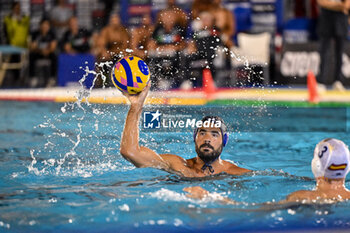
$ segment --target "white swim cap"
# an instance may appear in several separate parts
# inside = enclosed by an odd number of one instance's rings
[[[333,138],[328,138],[330,139],[325,139],[318,143],[315,148],[314,153],[314,157],[312,161],[312,171],[315,177],[337,178],[345,178],[350,168],[350,156],[348,147],[341,141]]]

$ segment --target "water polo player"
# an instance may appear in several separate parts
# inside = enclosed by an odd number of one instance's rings
[[[121,142],[120,152],[124,158],[131,162],[137,167],[152,167],[160,169],[186,177],[201,177],[223,173],[238,175],[251,171],[250,170],[242,168],[220,158],[220,154],[228,139],[227,129],[222,119],[218,117],[206,117],[201,121],[213,120],[217,123],[212,128],[213,124],[209,124],[209,127],[201,127],[196,129],[194,133],[194,140],[196,148],[197,157],[189,159],[185,159],[179,156],[172,154],[158,154],[154,151],[146,147],[139,146],[139,121],[143,105],[150,88],[150,83],[140,94],[134,95],[124,94],[129,100],[131,104],[126,120]],[[220,125],[222,127],[214,127]]]
[[[312,161],[312,171],[316,180],[316,189],[311,191],[307,190],[303,190],[297,191],[289,195],[286,200],[289,201],[305,201],[328,200],[341,201],[350,199],[350,192],[344,185],[346,176],[350,169],[350,156],[348,147],[340,140],[329,138],[330,139],[325,139],[316,145],[314,152],[314,157]]]

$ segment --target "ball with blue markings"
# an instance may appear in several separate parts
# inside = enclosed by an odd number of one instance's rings
[[[150,80],[150,72],[149,68],[145,62],[138,57],[134,56],[129,56],[131,57],[126,57],[118,61],[113,67],[111,74],[111,78],[114,85],[121,91],[132,95],[140,92],[146,87]]]

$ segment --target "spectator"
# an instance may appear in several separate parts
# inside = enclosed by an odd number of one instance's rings
[[[4,33],[5,41],[8,45],[26,48],[28,47],[29,32],[30,22],[30,17],[26,16],[21,13],[21,6],[19,2],[15,1],[12,5],[11,12],[9,15],[5,16],[4,21]],[[10,75],[13,75],[9,78],[5,79],[4,86],[19,86],[23,85],[23,80],[25,80],[25,76],[26,74],[25,69],[19,70],[10,70]],[[8,61],[16,63],[21,59],[19,54],[12,54],[7,57]]]
[[[215,18],[214,17],[211,13],[207,12],[201,12],[197,20],[195,20],[197,25],[197,27],[195,31],[194,30],[193,38],[195,42],[196,48],[196,52],[201,58],[205,58],[210,65],[212,60],[215,54],[215,49],[219,44],[220,40],[218,37],[217,30],[215,30],[214,26],[214,22]]]
[[[165,12],[160,15],[159,19],[152,36],[153,40],[150,41],[151,49],[155,50],[158,47],[160,51],[164,52],[168,51],[169,53],[183,50],[185,47],[185,32],[181,28],[176,22],[176,15],[171,12]]]
[[[62,40],[64,33],[68,30],[69,26],[69,20],[73,15],[73,10],[67,5],[65,0],[57,0],[56,5],[52,10],[50,14],[50,18],[54,31],[55,35],[57,36],[57,40],[60,41]]]
[[[172,12],[167,11],[159,15],[159,20],[152,35],[152,37],[148,45],[149,53],[151,60],[151,64],[154,63],[151,67],[155,67],[154,68],[153,72],[157,74],[161,78],[156,80],[155,86],[161,89],[167,89],[179,86],[182,81],[182,77],[180,69],[181,65],[180,57],[181,53],[186,46],[185,39],[185,32],[176,22],[176,15]]]
[[[97,40],[97,47],[96,52],[99,61],[108,60],[112,60],[116,56],[117,58],[126,55],[126,50],[128,47],[129,40],[130,38],[129,34],[122,24],[120,19],[118,15],[114,13],[111,15],[110,20],[108,25],[102,29],[100,34]]]
[[[15,46],[26,48],[27,48],[28,44],[29,29],[30,23],[30,18],[21,14],[21,7],[19,2],[15,1],[12,6],[12,10],[10,14],[4,18],[4,22],[5,36],[8,44]]]
[[[70,54],[83,53],[88,53],[90,50],[90,41],[91,33],[89,32],[85,29],[79,28],[78,24],[78,20],[76,16],[73,16],[69,21],[69,30],[64,34],[62,42],[63,47],[62,50],[66,53]]]
[[[206,67],[210,68],[215,79],[216,70],[213,62],[216,56],[217,49],[222,43],[217,32],[214,27],[214,23],[215,17],[209,12],[201,12],[197,18],[193,23],[196,27],[193,36],[193,43],[191,43],[188,50],[192,52],[187,57],[187,63],[193,69],[199,69],[200,71],[198,77],[194,83],[195,86],[202,86],[201,74],[202,69]]]
[[[150,15],[149,14],[145,14],[142,19],[142,23],[140,27],[137,28],[132,31],[131,43],[131,47],[133,50],[133,54],[143,59],[145,59],[147,54],[147,46],[153,33],[154,27],[152,24],[152,20]]]
[[[43,19],[40,23],[40,27],[38,31],[34,32],[32,36],[32,41],[30,45],[30,73],[31,81],[30,85],[33,87],[40,86],[46,86],[51,80],[55,80],[54,78],[56,74],[56,55],[55,53],[57,45],[57,40],[55,39],[55,35],[51,29],[50,23],[48,19]],[[42,75],[44,77],[37,77],[39,72],[40,72],[41,66],[45,66],[45,67],[49,66],[50,70],[49,75],[46,74]]]
[[[326,78],[327,73],[325,71],[328,66],[330,58],[330,53],[331,43],[333,39],[335,43],[335,72],[331,75],[335,80],[333,84],[333,88],[341,91],[346,90],[341,82],[342,74],[342,55],[344,51],[344,46],[346,41],[348,29],[348,12],[350,8],[350,0],[340,1],[322,0],[318,0],[318,3],[321,8],[318,24],[318,32],[320,39],[320,57],[321,55],[320,73],[318,79],[319,83],[318,87],[322,90],[326,90],[324,85]]]
[[[214,0],[213,3],[212,13],[215,18],[215,27],[218,31],[220,35],[220,37],[222,41],[227,48],[231,48],[234,44],[232,38],[235,33],[235,20],[232,12],[222,6],[221,1],[222,0]]]
[[[234,44],[232,38],[236,31],[235,26],[235,19],[232,12],[222,6],[221,0],[194,0],[192,7],[192,18],[194,19],[192,27],[194,31],[198,30],[198,25],[196,25],[197,20],[199,20],[199,17],[202,12],[210,12],[214,17],[214,25],[215,29],[219,32],[220,36],[226,47],[231,48]]]

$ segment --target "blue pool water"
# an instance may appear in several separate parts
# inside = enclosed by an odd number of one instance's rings
[[[310,167],[314,145],[323,138],[335,137],[350,145],[349,109],[291,108],[263,107],[201,106],[192,107],[146,106],[147,111],[160,111],[165,118],[175,120],[188,116],[200,119],[205,114],[221,115],[230,126],[230,140],[223,152],[222,158],[233,161],[240,166],[254,170],[252,174],[241,176],[221,175],[204,179],[186,179],[158,170],[149,168],[137,169],[120,156],[119,147],[122,130],[128,107],[120,105],[97,105],[83,106],[53,103],[7,102],[0,102],[1,115],[0,130],[0,232],[213,232],[289,230],[350,229],[350,204],[345,202],[334,205],[275,207],[268,210],[259,210],[261,203],[282,200],[291,192],[301,189],[313,189],[315,184]],[[141,143],[161,153],[173,153],[188,158],[195,157],[192,129],[141,129]],[[186,198],[183,188],[198,185],[208,190],[243,203],[236,206],[225,206],[212,199],[198,201]],[[349,180],[345,184],[350,187]]]

